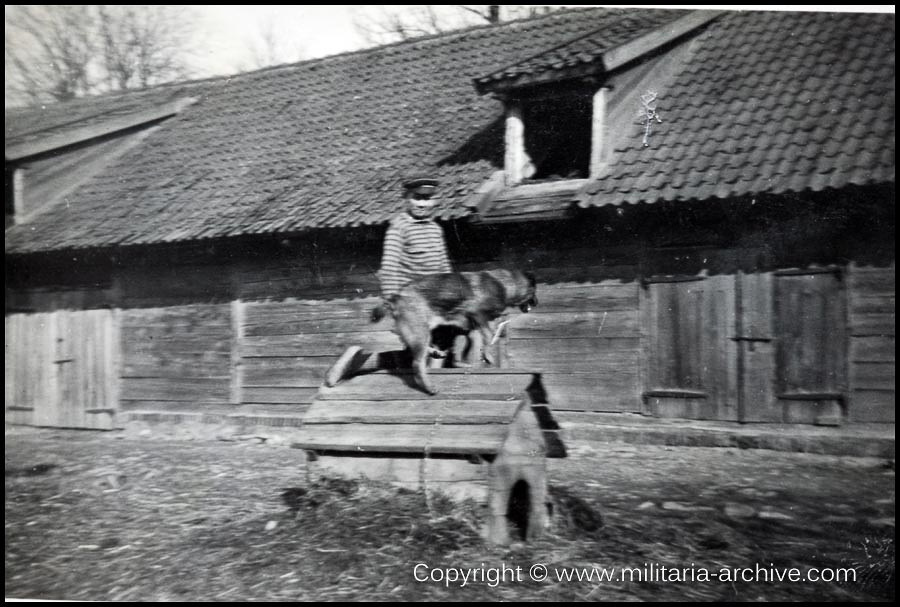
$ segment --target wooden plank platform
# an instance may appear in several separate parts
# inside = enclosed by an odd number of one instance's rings
[[[500,369],[433,369],[428,371],[438,393],[430,396],[419,388],[411,371],[406,370],[388,371],[378,371],[357,376],[332,388],[321,387],[316,399],[325,400],[426,400],[432,399],[511,400],[519,398],[525,394],[538,374],[532,371]]]
[[[335,407],[333,401],[311,408],[304,417],[304,424],[339,424],[358,423],[381,424],[407,424],[416,425],[441,423],[462,425],[475,424],[510,423],[520,407],[524,405],[523,401],[479,400],[443,400],[413,401],[341,401],[339,407]]]
[[[433,369],[429,373],[438,390],[437,394],[429,395],[419,389],[410,370],[379,371],[354,377],[334,387],[321,387],[303,419],[303,426],[293,446],[311,451],[427,454],[438,455],[493,455],[500,451],[517,416],[525,411],[543,431],[553,435],[544,439],[554,447],[547,449],[556,457],[565,457],[556,434],[558,427],[549,412],[539,374],[531,370],[489,369]]]

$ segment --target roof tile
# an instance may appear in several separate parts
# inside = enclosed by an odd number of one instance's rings
[[[231,77],[82,100],[37,111],[7,111],[7,144],[59,131],[70,116],[80,124],[189,95],[199,100],[162,125],[139,145],[30,222],[6,230],[7,253],[168,241],[382,223],[403,207],[398,184],[408,172],[432,169],[442,181],[440,215],[446,220],[470,214],[469,196],[499,168],[503,157],[502,103],[476,93],[471,81],[485,74],[507,74],[510,65],[528,71],[582,63],[660,22],[664,12],[593,8],[552,13],[540,18],[468,30]],[[644,130],[636,123],[614,144],[615,158],[601,179],[587,185],[579,197],[582,206],[695,199],[894,181],[894,19],[889,15],[743,12],[724,13],[695,37],[686,60],[666,84],[664,123],[655,126],[648,149],[640,145]]]

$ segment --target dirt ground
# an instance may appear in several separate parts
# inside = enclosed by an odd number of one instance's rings
[[[502,548],[487,547],[478,539],[479,512],[477,506],[425,503],[421,496],[357,483],[307,485],[301,451],[255,441],[166,441],[104,433],[6,430],[6,597],[111,600],[701,600],[891,600],[894,595],[894,461],[745,450],[604,444],[570,446],[570,458],[550,461],[549,478],[556,500],[554,528],[544,540]],[[832,568],[853,568],[855,582],[772,581],[792,568],[804,578],[812,571],[829,578]],[[621,567],[642,569],[645,579],[622,579]],[[759,579],[733,581],[720,576],[725,569],[745,578],[751,569]],[[539,581],[529,577],[535,565],[547,567],[548,579]],[[470,578],[449,581],[464,571]],[[601,570],[614,577],[600,581]]]

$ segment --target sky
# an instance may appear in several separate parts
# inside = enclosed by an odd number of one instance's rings
[[[233,73],[235,66],[245,65],[252,68],[254,49],[262,47],[261,37],[266,28],[270,28],[278,43],[279,49],[288,61],[314,58],[364,48],[365,42],[353,26],[355,8],[347,5],[334,6],[320,5],[222,5],[210,6],[190,6],[201,17],[198,31],[200,54],[197,64],[211,75]]]
[[[203,76],[235,73],[235,66],[253,69],[254,54],[266,46],[262,42],[262,32],[269,31],[277,42],[281,62],[291,62],[358,50],[372,45],[359,31],[356,22],[370,22],[389,13],[416,10],[417,6],[391,5],[254,5],[211,6],[189,5],[200,19],[196,43],[199,48],[198,66]],[[450,6],[434,7],[448,20],[459,20],[457,9]]]
[[[403,10],[409,6],[395,5],[378,6],[372,5],[266,5],[200,6],[191,6],[200,17],[200,53],[198,63],[205,75],[217,75],[236,72],[235,66],[253,67],[254,45],[261,47],[261,33],[267,26],[274,33],[286,62],[314,58],[364,48],[368,44],[354,26],[354,21],[377,15],[380,11]],[[893,12],[894,5],[834,5],[827,8],[832,11]],[[811,5],[783,5],[778,7],[766,6],[766,10],[811,10]],[[730,5],[715,6],[705,5],[701,8],[760,9],[762,5]],[[689,5],[668,5],[673,8],[702,7]]]
[[[371,22],[384,14],[422,10],[422,5],[186,5],[194,16],[195,32],[190,55],[190,78],[203,78],[249,71],[267,65],[295,62],[364,48],[372,45],[358,29],[356,22]],[[793,10],[811,10],[810,5],[783,5],[778,7],[758,5],[652,5],[656,8],[707,8]],[[894,5],[828,5],[830,11],[894,12]],[[263,42],[263,32],[269,32],[275,43],[276,57],[260,62],[267,46]],[[445,19],[459,19],[461,12],[458,5],[443,5],[434,7],[443,12]],[[8,89],[6,105],[11,103]],[[642,5],[605,5],[638,7]],[[478,9],[484,6],[468,5]]]

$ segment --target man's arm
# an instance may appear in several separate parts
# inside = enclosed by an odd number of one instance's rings
[[[385,237],[383,247],[383,256],[379,276],[381,282],[382,296],[387,297],[398,292],[402,287],[403,279],[401,261],[403,246],[403,236],[401,226],[393,220],[389,225]]]
[[[441,244],[441,250],[440,273],[449,273],[453,271],[449,258],[447,245],[446,244],[446,240],[442,229],[441,234],[440,240]]]

